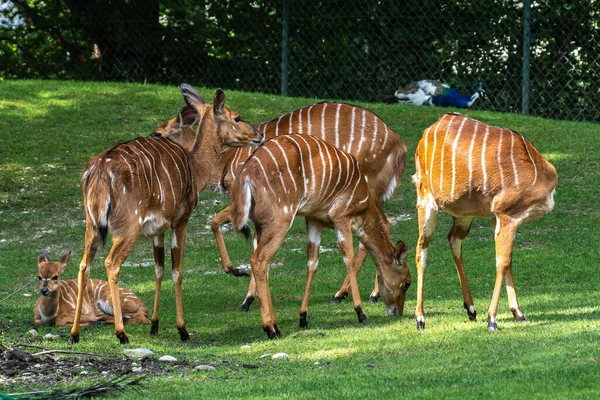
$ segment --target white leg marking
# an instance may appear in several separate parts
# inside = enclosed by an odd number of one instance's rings
[[[174,249],[178,247],[177,240],[177,236],[175,232],[175,231],[172,232],[171,243],[171,249]]]
[[[179,278],[179,274],[178,271],[174,270],[173,272],[172,270],[172,279],[175,284],[177,282]]]
[[[155,277],[159,279],[160,279],[163,277],[164,273],[164,266],[159,265],[155,265]]]

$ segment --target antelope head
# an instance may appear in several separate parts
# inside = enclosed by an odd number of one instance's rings
[[[193,106],[185,105],[179,112],[177,117],[166,121],[159,125],[157,129],[150,135],[154,137],[166,137],[183,146],[185,149],[190,150],[192,147],[196,137],[196,133],[193,126],[198,124],[200,119],[199,113],[197,111]]]
[[[398,241],[395,246],[394,253],[394,258],[391,269],[385,272],[378,274],[378,280],[380,295],[385,305],[387,314],[390,316],[403,314],[406,293],[411,283],[410,272],[407,263],[407,259],[408,249],[406,245],[403,241]]]
[[[245,120],[238,112],[224,107],[226,99],[225,94],[220,88],[216,90],[212,106],[206,103],[194,88],[187,84],[182,84],[180,88],[186,104],[196,110],[200,120],[199,131],[202,131],[204,120],[208,118],[213,121],[223,146],[235,147],[256,146],[262,142],[264,138],[262,134]]]
[[[66,265],[69,261],[71,253],[70,251],[62,257],[59,262],[51,262],[48,254],[46,250],[42,250],[38,256],[38,276],[40,288],[40,291],[43,296],[47,296],[55,291],[60,287],[61,277],[62,274]]]

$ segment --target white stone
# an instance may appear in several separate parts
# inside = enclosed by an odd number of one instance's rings
[[[178,360],[174,357],[169,355],[165,355],[161,357],[160,356],[159,361],[166,362],[175,362]]]
[[[212,371],[216,370],[216,368],[212,366],[208,365],[199,365],[195,367],[194,370],[200,371],[204,370],[205,371]]]
[[[59,335],[56,335],[49,333],[43,336],[45,337],[43,338],[48,339],[56,339],[60,337]]]
[[[38,334],[37,330],[33,329],[32,329],[28,331],[29,334],[34,337],[38,336]]]
[[[133,358],[143,358],[148,357],[154,354],[154,352],[148,349],[142,348],[138,348],[136,349],[126,349],[123,351],[124,355]]]
[[[280,352],[282,353],[277,353],[272,356],[271,359],[279,359],[290,360],[290,356],[286,353]]]
[[[242,345],[240,348],[240,349],[245,350],[251,349],[251,345]]]
[[[266,354],[261,355],[260,358],[261,359],[263,359],[271,355],[270,353],[266,353]]]

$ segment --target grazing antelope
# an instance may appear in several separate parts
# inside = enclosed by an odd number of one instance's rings
[[[413,178],[417,191],[417,203],[419,234],[416,252],[416,261],[418,280],[416,316],[418,329],[424,329],[425,323],[423,309],[423,281],[429,243],[437,221],[438,210],[442,209],[453,215],[453,224],[448,237],[464,298],[464,305],[471,320],[476,320],[476,313],[467,280],[462,255],[462,243],[468,234],[474,217],[495,217],[496,277],[492,299],[488,312],[488,331],[497,331],[496,316],[503,278],[505,280],[510,309],[517,323],[525,320],[518,303],[511,269],[513,244],[518,226],[523,222],[535,219],[551,211],[554,205],[553,197],[557,181],[556,169],[521,135],[505,128],[491,126],[457,113],[449,113],[441,116],[437,122],[425,130],[417,148],[415,157],[416,173]]]
[[[242,118],[240,114],[224,107],[225,95],[219,88],[216,92],[213,105],[207,104],[189,85],[183,84],[181,89],[188,102],[201,117],[197,135],[193,145],[189,151],[173,141],[159,137],[142,137],[118,145],[94,157],[89,161],[83,174],[84,204],[86,212],[86,229],[84,253],[79,272],[78,283],[79,287],[75,320],[71,333],[74,342],[78,342],[82,300],[91,263],[98,247],[104,243],[109,226],[112,231],[113,244],[105,263],[114,309],[116,335],[122,344],[129,342],[123,327],[118,292],[118,279],[121,265],[131,252],[139,236],[153,237],[156,285],[151,334],[158,333],[159,296],[164,270],[164,231],[172,229],[171,251],[172,269],[176,300],[177,326],[182,341],[190,339],[185,326],[181,289],[182,277],[182,263],[188,220],[197,203],[199,192],[203,190],[209,181],[210,175],[206,172],[212,170],[219,161],[222,146],[236,146],[255,145],[262,141],[262,135]]]
[[[344,103],[330,103],[324,102],[304,107],[257,126],[267,139],[286,134],[295,133],[313,135],[355,156],[371,190],[375,192],[375,198],[382,202],[389,200],[399,185],[401,176],[405,168],[406,147],[398,135],[374,113],[364,108]],[[212,181],[214,186],[226,192],[230,189],[239,175],[239,169],[252,153],[252,148],[227,149],[219,167],[214,171]],[[229,206],[214,216],[211,226],[218,246],[223,268],[226,273],[236,276],[248,275],[245,271],[232,267],[220,227],[231,221]],[[179,134],[185,125],[183,114],[189,122],[196,121],[195,117],[191,116],[193,110],[188,104],[179,116],[162,124],[154,134],[169,137],[181,143],[191,140]],[[256,293],[255,283],[252,275],[248,291],[242,306],[242,311],[248,311]],[[331,301],[338,302],[347,297],[351,280],[347,277]],[[358,274],[367,255],[366,249],[360,243],[355,265]],[[375,285],[370,297],[373,303],[380,296],[376,277]]]
[[[248,236],[249,232],[248,219],[254,221],[255,231],[254,250],[251,259],[252,272],[257,285],[263,327],[269,339],[280,335],[275,316],[268,284],[267,267],[270,260],[280,246],[296,215],[306,216],[309,244],[307,249],[309,269],[304,298],[300,310],[300,326],[307,326],[307,306],[312,280],[317,268],[321,233],[324,227],[333,227],[336,232],[338,245],[347,267],[354,307],[360,323],[366,323],[354,269],[355,262],[352,241],[353,231],[370,253],[376,264],[382,297],[389,315],[402,315],[406,291],[410,284],[410,273],[406,263],[407,248],[402,241],[394,247],[389,237],[389,224],[381,208],[380,200],[373,194],[355,157],[313,136],[294,134],[276,137],[262,144],[245,163],[233,185],[231,194],[230,215],[235,228]]]
[[[51,262],[47,251],[43,250],[38,256],[38,269],[41,295],[36,303],[34,311],[34,325],[50,325],[63,326],[73,324],[75,311],[78,288],[76,280],[61,280],[61,276],[70,258],[71,252],[64,255],[59,262]],[[87,326],[101,322],[110,324],[114,323],[114,314],[111,296],[108,286],[108,282],[96,279],[90,279],[84,294],[81,319],[81,324]],[[146,315],[151,311],[133,292],[120,288],[119,295],[122,306],[123,323],[128,324],[138,323],[143,324],[151,324]]]

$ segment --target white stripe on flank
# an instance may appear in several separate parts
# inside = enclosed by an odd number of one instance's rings
[[[508,132],[511,134],[511,158],[515,183],[516,188],[518,189],[519,185],[518,173],[516,163],[514,157],[514,138],[515,134],[511,131]]]
[[[373,136],[371,139],[370,153],[371,153],[373,158],[376,158],[377,153],[373,151],[374,149],[375,144],[377,140],[378,126],[378,118],[375,116],[373,116]]]
[[[282,154],[286,164],[287,169],[290,179],[293,183],[295,192],[299,191],[298,190],[295,180],[295,178],[291,170],[287,156],[285,151],[278,141],[275,141],[276,146],[279,148]]]
[[[130,164],[122,154],[118,154],[125,163],[127,165],[130,172],[131,178],[131,180],[132,190],[135,184],[135,179],[134,175],[133,170]]]
[[[481,152],[481,165],[483,176],[483,193],[487,193],[487,174],[486,159],[485,155],[488,137],[490,132],[489,131],[489,127],[487,124],[486,127],[484,139]]]
[[[337,161],[337,166],[338,164],[339,168],[338,178],[334,186],[331,191],[331,195],[335,194],[339,191],[336,190],[341,180],[341,176],[343,172],[342,169],[342,165],[341,160],[339,156],[340,153],[343,154],[345,153],[339,151],[338,149],[334,149],[334,153],[336,157]],[[325,199],[327,200],[329,196]]]
[[[279,166],[278,162],[274,155],[268,147],[263,147],[264,151],[268,153],[272,160],[274,164],[274,169],[276,169],[275,167]],[[285,193],[289,192],[288,191],[283,178],[283,175],[280,170],[276,172],[278,173],[277,174],[281,183],[281,185]]]
[[[283,116],[280,116],[277,121],[276,123],[275,136],[278,136],[279,134],[279,124]]]
[[[454,201],[454,196],[456,176],[456,152],[458,144],[459,139],[464,125],[467,119],[465,117],[460,125],[456,135],[454,141],[452,149],[452,177],[451,190],[450,199]]]
[[[426,165],[427,165],[427,161],[428,153],[427,151],[428,149],[429,133],[431,129],[431,126],[429,126],[425,132],[424,135],[424,145],[423,164]],[[429,172],[426,168],[425,174],[427,175],[430,173]]]
[[[313,192],[314,194],[315,188],[315,177],[313,164],[312,157],[312,153],[310,144],[309,144],[304,136],[298,136],[298,138],[303,140],[307,146],[309,162],[309,164],[311,171],[311,192]],[[307,179],[307,175],[305,173],[304,175],[305,179]],[[306,193],[306,189],[305,187],[305,191]]]
[[[386,147],[387,139],[389,135],[388,128],[388,126],[384,123],[383,123],[385,131],[383,142],[381,148],[382,152]]]
[[[474,132],[473,130],[470,146],[469,148],[468,165],[469,175],[468,190],[468,194],[470,198],[472,190],[473,168],[473,151],[476,137],[479,124],[479,122],[475,122]]]
[[[444,154],[446,138],[451,127],[453,120],[456,117],[453,115],[447,125],[447,128],[444,136],[444,140],[442,141],[441,148],[440,172],[439,183],[440,189],[440,193],[443,193],[442,188],[443,190],[443,183],[444,161]]]
[[[293,129],[293,118],[294,112],[291,112],[290,114],[288,128],[286,133],[289,134],[294,132]]]
[[[362,145],[365,140],[364,134],[365,130],[366,122],[366,111],[364,108],[362,111],[362,127],[360,135],[359,143],[358,148],[356,153],[358,158]]]
[[[156,143],[160,145],[167,153],[171,158],[178,172],[180,183],[180,188],[183,188],[183,183],[182,174],[178,163],[173,156],[173,153],[178,158],[180,163],[183,164],[183,160],[181,158],[178,154],[174,152],[160,140],[156,137]]]
[[[362,175],[359,170],[358,172],[359,174],[358,176],[352,192],[350,197],[347,202],[346,207],[348,207],[352,201],[353,201],[355,192],[360,182],[361,182]]]
[[[504,188],[504,181],[502,165],[501,160],[502,140],[503,138],[503,129],[500,129],[500,133],[498,145],[497,158],[498,167],[500,176],[500,180],[501,190],[505,189]]]
[[[442,118],[437,124],[433,134],[434,142],[432,151],[431,156],[430,169],[429,167],[430,175],[430,189],[433,195],[433,183],[432,179],[433,175],[433,166],[436,153],[437,141],[437,132],[439,127],[445,118],[446,118],[447,114],[445,114]]]
[[[520,135],[521,137],[526,150],[529,158],[533,165],[534,169],[534,179],[532,183],[532,187],[534,185],[537,179],[537,168],[536,164],[531,155],[528,148],[527,143],[524,137],[525,136]]]
[[[160,178],[158,174],[158,172],[154,158],[149,150],[139,142],[138,141],[134,141],[134,143],[137,143],[140,147],[142,152],[147,153],[152,161],[151,166],[151,173],[154,172],[154,174],[158,183],[159,189],[159,201],[162,203],[164,199],[164,192]]]
[[[351,152],[352,146],[354,142],[355,122],[355,115],[356,107],[352,108],[351,116],[352,114],[351,123],[350,138],[347,150],[345,147],[346,152]]]
[[[147,176],[145,163],[142,157],[143,156],[148,162],[150,167],[150,162],[144,154],[139,152],[139,151],[132,146],[128,146],[127,148],[131,150],[138,158],[142,165],[142,169],[144,174],[145,182],[146,180],[147,187],[149,194],[151,191],[151,186]],[[126,151],[127,155],[131,155],[124,148],[123,151]],[[137,169],[139,172],[139,166]],[[141,185],[141,179],[140,181],[140,187]]]
[[[310,135],[311,135],[311,129],[312,129],[310,113],[314,105],[312,105],[308,108],[307,115],[307,134]]]
[[[325,116],[326,108],[328,103],[323,103],[323,106],[321,120],[321,139],[325,140]]]
[[[318,147],[319,153],[319,160],[325,161],[324,160],[322,148],[323,145],[321,141],[315,140],[314,141]],[[321,185],[319,190],[323,192],[324,186],[326,168],[322,168],[321,171]]]
[[[302,110],[304,109],[299,109],[298,112],[298,133],[302,134],[303,132],[302,115]],[[290,133],[293,133],[291,130]]]
[[[270,183],[270,180],[268,176],[264,167],[263,166],[261,161],[259,157],[255,157],[252,159],[255,159],[258,163],[262,171],[266,182],[269,188],[273,194],[277,194],[276,193],[273,189]]]
[[[290,136],[289,139],[297,146],[299,155],[300,157],[300,162],[302,170],[302,174],[303,190],[305,194],[306,192],[306,177],[303,158],[302,151],[300,144],[296,141],[294,137]]]
[[[168,171],[163,162],[161,152],[153,145],[151,140],[149,138],[148,140],[148,144],[154,148],[154,149],[158,154],[160,163],[162,167],[164,172],[168,179],[172,194],[173,206],[175,209],[176,205],[176,199],[172,180],[171,179],[169,171]],[[161,192],[161,193],[164,197],[164,193]]]
[[[335,127],[335,147],[339,147],[339,126],[340,112],[341,104],[342,103],[338,104],[336,112]]]
[[[331,180],[333,175],[333,165],[332,158],[330,154],[330,147],[326,145],[324,145],[327,154],[327,158],[329,163],[328,168],[327,167],[329,173],[328,176],[328,180],[327,185],[324,191],[322,191],[321,195],[324,195],[323,200],[324,201],[330,196],[331,192],[335,192],[335,187],[334,187],[330,189]],[[325,175],[325,167],[323,170],[323,175]],[[336,152],[335,148],[334,150],[334,154]]]

